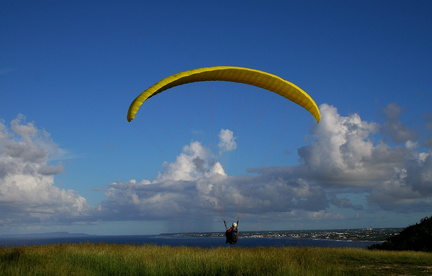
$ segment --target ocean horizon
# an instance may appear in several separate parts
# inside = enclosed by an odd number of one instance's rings
[[[380,243],[377,241],[358,241],[346,240],[324,239],[303,238],[281,237],[240,237],[238,243],[233,245],[225,244],[225,237],[209,237],[181,236],[165,234],[163,235],[86,235],[56,236],[52,237],[46,236],[24,236],[0,237],[0,246],[7,247],[27,246],[51,244],[74,243],[98,243],[121,244],[146,245],[171,246],[181,246],[206,248],[225,247],[283,247],[287,246],[292,247],[318,247],[341,248],[366,248],[373,244]]]

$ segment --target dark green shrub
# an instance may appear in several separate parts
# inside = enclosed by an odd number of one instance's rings
[[[369,247],[369,249],[388,250],[406,250],[417,251],[432,252],[432,216],[424,218],[419,223],[410,226],[401,231],[398,235],[388,238],[384,243],[380,244],[375,244]]]

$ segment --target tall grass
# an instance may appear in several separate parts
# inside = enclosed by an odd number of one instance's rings
[[[246,248],[218,248],[208,249],[189,247],[177,247],[146,245],[141,246],[125,245],[85,243],[81,244],[65,244],[7,248],[0,248],[0,275],[7,275],[383,275],[387,274],[398,275],[426,275],[432,273],[432,254],[417,252],[398,252],[370,251],[363,249],[336,249],[303,247],[305,248],[287,247],[278,248],[270,247]]]

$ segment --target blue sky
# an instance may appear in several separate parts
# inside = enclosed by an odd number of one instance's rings
[[[55,231],[83,232],[93,234],[148,234],[166,232],[223,230],[222,217],[230,221],[240,218],[243,230],[360,228],[367,227],[404,227],[432,214],[432,113],[430,108],[432,80],[432,2],[426,1],[145,1],[2,1],[0,8],[0,180],[0,234]],[[228,65],[254,68],[275,74],[296,84],[309,93],[321,108],[322,120],[319,124],[302,108],[273,93],[247,85],[222,82],[195,83],[174,88],[147,101],[131,123],[126,120],[127,108],[137,95],[160,79],[184,70],[217,65]]]

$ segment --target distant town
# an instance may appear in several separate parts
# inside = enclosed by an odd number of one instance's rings
[[[348,241],[383,241],[392,236],[396,235],[401,232],[404,228],[365,228],[363,229],[348,229],[326,230],[296,230],[274,231],[245,231],[240,233],[242,238],[297,238],[320,239],[345,240]],[[190,233],[160,234],[165,235],[183,237],[224,237],[224,232],[203,232],[201,233]]]

